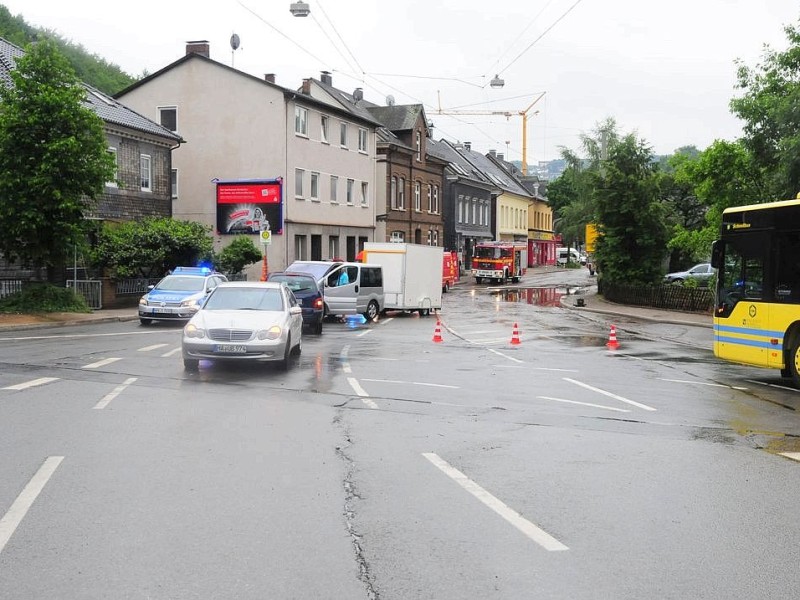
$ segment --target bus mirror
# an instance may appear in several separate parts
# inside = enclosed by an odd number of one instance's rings
[[[712,267],[718,269],[722,267],[723,257],[723,246],[720,240],[715,240],[712,244],[711,263]]]

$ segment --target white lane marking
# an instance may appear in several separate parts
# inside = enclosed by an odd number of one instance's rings
[[[379,326],[380,325],[384,325],[394,320],[394,317],[389,317],[378,321]]]
[[[354,390],[356,394],[360,396],[364,404],[370,408],[377,409],[378,407],[376,403],[368,397],[368,394],[363,389],[355,378],[348,377],[348,382]]]
[[[110,337],[134,335],[149,335],[160,334],[161,332],[157,330],[151,331],[122,332],[116,333],[94,334],[75,334],[53,335],[29,336],[7,337],[0,337],[0,341],[15,341],[30,340],[82,338],[105,337]]]
[[[2,518],[0,518],[0,554],[44,487],[64,458],[63,456],[50,456],[43,463]]]
[[[786,452],[784,453],[780,453],[780,455],[791,459],[796,461],[800,461],[800,452]]]
[[[21,390],[40,385],[42,385],[58,380],[58,378],[50,377],[43,377],[18,384],[1,388],[7,390]]]
[[[361,381],[366,381],[386,383],[401,384],[409,384],[414,385],[435,387],[453,389],[460,389],[459,386],[448,385],[444,384],[439,384],[431,383],[395,380],[378,379],[362,378]]]
[[[423,453],[424,457],[476,498],[532,540],[549,551],[561,551],[568,550],[568,547],[522,516],[514,510],[434,453]]]
[[[146,352],[164,347],[168,345],[169,344],[163,343],[158,343],[160,344],[156,344],[144,347],[138,349],[138,352]]]
[[[343,373],[350,373],[352,372],[348,358],[349,349],[350,347],[349,345],[345,345],[342,349],[340,353],[340,362],[342,363]]]
[[[181,347],[178,347],[165,353],[160,355],[160,357],[165,358],[175,355],[177,353],[181,352]]]
[[[537,396],[537,398],[559,402],[573,404],[602,409],[627,413],[631,410],[590,403],[576,401],[558,398],[546,396]]]
[[[80,368],[87,369],[93,369],[97,368],[102,367],[115,362],[121,360],[121,358],[108,358],[86,365]]]
[[[531,370],[536,370],[554,372],[560,372],[577,373],[580,371],[576,369],[555,368],[543,367],[535,367],[526,365],[524,367],[517,365],[497,364],[493,367],[500,368],[511,368],[509,369],[525,368],[526,371]]]
[[[744,380],[748,382],[768,387],[772,387],[793,392],[795,393],[799,393],[800,389],[792,387],[762,382],[755,380]],[[746,390],[748,388],[733,388],[738,389]]]
[[[517,363],[523,363],[523,361],[506,355],[496,350],[489,348],[488,349],[489,351],[502,357]]]
[[[96,404],[93,408],[98,410],[104,408],[115,398],[129,386],[137,380],[137,378],[133,377],[127,379],[120,385],[116,387],[113,391],[108,394]]]
[[[358,334],[357,333],[357,337],[362,337],[372,332],[372,330],[371,329],[367,329]]]
[[[668,382],[682,383],[686,384],[697,385],[702,385],[712,387],[718,387],[743,391],[749,389],[745,387],[733,386],[722,384],[707,382],[686,380],[665,378],[657,378],[660,380]]]
[[[612,393],[590,385],[568,378],[562,378],[566,381],[587,389],[607,396],[648,411],[656,411],[655,408],[637,402]]]

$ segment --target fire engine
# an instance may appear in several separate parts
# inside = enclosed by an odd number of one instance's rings
[[[526,272],[527,266],[527,244],[523,242],[506,242],[496,241],[494,242],[481,242],[476,244],[473,249],[472,273],[477,283],[481,283],[484,278],[496,280],[500,282],[507,282],[510,278],[512,282],[517,283]]]

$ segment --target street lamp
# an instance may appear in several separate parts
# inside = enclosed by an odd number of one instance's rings
[[[307,17],[310,13],[310,9],[309,5],[301,0],[299,0],[290,5],[290,11],[293,16],[298,17]]]
[[[491,88],[498,89],[504,87],[504,79],[500,78],[498,73],[496,74],[494,78],[490,81],[490,86]]]

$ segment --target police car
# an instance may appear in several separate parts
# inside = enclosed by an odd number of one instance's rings
[[[188,321],[197,311],[200,305],[209,293],[221,283],[228,281],[224,275],[206,267],[176,267],[173,271],[154,286],[149,286],[149,292],[140,298],[138,310],[141,325],[148,325],[154,321]]]

